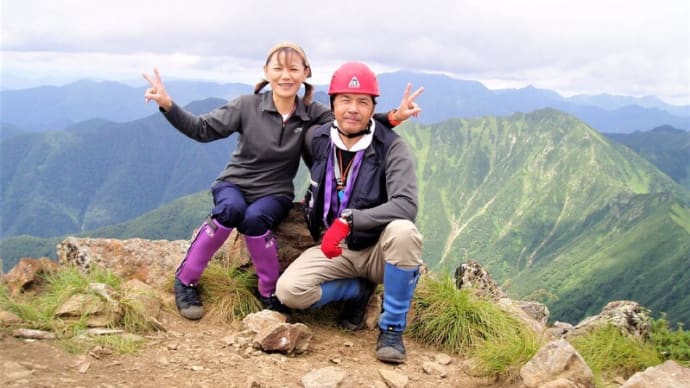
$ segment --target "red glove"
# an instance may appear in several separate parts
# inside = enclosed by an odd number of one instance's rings
[[[322,240],[321,247],[322,252],[329,258],[340,256],[343,250],[339,247],[339,243],[350,233],[350,228],[347,222],[343,221],[341,218],[337,218],[328,229],[324,235]]]

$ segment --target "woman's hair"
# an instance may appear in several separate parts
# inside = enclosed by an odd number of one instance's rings
[[[301,58],[307,72],[307,78],[312,77],[311,68],[305,53],[303,49],[294,43],[284,42],[276,45],[270,49],[265,64],[267,66],[273,56],[274,55],[278,55],[278,61],[280,57],[280,54],[284,54],[286,59],[293,55],[297,55]],[[303,83],[305,87],[305,91],[303,99],[305,106],[308,106],[311,102],[313,95],[314,87],[305,80]],[[270,82],[264,79],[255,85],[254,94],[258,94],[264,87],[270,83]]]

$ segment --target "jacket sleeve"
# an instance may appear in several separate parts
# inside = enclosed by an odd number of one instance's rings
[[[239,130],[241,123],[241,111],[242,99],[238,98],[223,105],[209,113],[198,116],[191,113],[185,110],[173,102],[171,109],[163,113],[164,117],[179,131],[190,138],[200,142],[209,142],[227,137]]]
[[[396,219],[406,219],[414,222],[417,214],[417,181],[413,156],[409,147],[402,138],[397,138],[391,145],[388,151],[385,168],[386,174],[386,183],[388,194],[387,202],[372,208],[360,210],[353,208],[353,229],[371,229],[384,226]]]

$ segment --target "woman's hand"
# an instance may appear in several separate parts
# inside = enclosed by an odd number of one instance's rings
[[[143,77],[149,82],[150,86],[145,93],[145,101],[148,102],[151,100],[155,101],[163,110],[168,111],[172,106],[172,100],[166,91],[157,68],[154,68],[154,78],[143,72]]]

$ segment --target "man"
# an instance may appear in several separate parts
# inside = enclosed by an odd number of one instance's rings
[[[328,91],[336,121],[316,128],[306,142],[312,156],[311,184],[305,199],[305,211],[309,228],[316,241],[327,228],[320,245],[308,249],[290,265],[278,280],[276,295],[284,305],[295,309],[316,308],[335,301],[345,301],[338,320],[341,327],[352,330],[362,329],[368,302],[377,284],[383,283],[383,301],[376,352],[378,360],[394,363],[404,362],[406,352],[402,338],[408,312],[422,263],[422,236],[413,223],[417,213],[417,184],[412,154],[402,138],[372,118],[379,90],[375,74],[363,63],[349,62],[342,65],[333,75]],[[392,116],[393,123],[422,111],[415,103],[405,112],[396,111]]]

